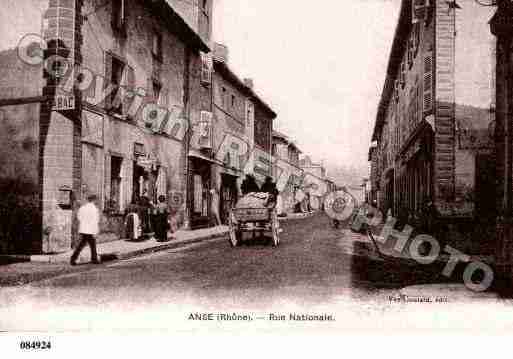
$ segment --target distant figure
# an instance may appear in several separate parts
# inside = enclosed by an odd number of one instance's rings
[[[167,233],[170,227],[168,219],[169,215],[168,207],[166,202],[166,198],[163,194],[158,197],[158,203],[155,208],[153,218],[154,216],[154,227],[156,240],[159,242],[163,242],[168,240]]]
[[[260,192],[260,189],[253,175],[247,174],[241,185],[241,189],[242,195],[245,195],[249,193],[256,192]]]
[[[262,184],[261,192],[269,193],[270,197],[268,203],[269,208],[270,207],[274,207],[276,204],[279,193],[275,184],[270,176],[267,176],[263,185]]]
[[[212,188],[210,192],[212,197],[212,202],[211,204],[212,208],[212,212],[214,215],[216,221],[216,225],[218,225],[218,226],[222,224],[219,212],[220,202],[220,196],[216,188]]]
[[[127,214],[125,222],[125,232],[128,240],[135,241],[139,240],[142,234],[141,229],[141,223],[139,215],[139,210],[138,206],[134,201],[127,207]]]
[[[311,196],[309,192],[307,190],[306,195],[306,212],[312,212],[311,201]]]
[[[149,238],[153,237],[155,233],[154,234],[153,225],[151,219],[151,215],[153,211],[153,205],[150,200],[147,196],[143,195],[140,200],[139,207],[140,209],[139,214],[141,222],[142,233],[143,237]]]
[[[87,243],[90,246],[91,254],[91,262],[95,264],[100,264],[100,261],[97,252],[95,236],[99,233],[99,226],[100,214],[98,209],[94,203],[97,199],[96,195],[90,195],[87,199],[87,203],[81,206],[78,211],[77,216],[79,223],[79,235],[80,237],[79,242],[70,259],[70,265],[76,265],[76,260]]]
[[[268,193],[273,196],[276,197],[278,196],[279,192],[277,189],[276,184],[275,184],[270,176],[267,176],[263,185],[262,186],[261,191],[264,192]]]

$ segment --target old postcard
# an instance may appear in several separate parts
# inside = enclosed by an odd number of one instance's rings
[[[0,0],[0,331],[7,333],[187,332],[192,333],[317,333],[421,331],[502,331],[513,329],[513,136],[513,1],[507,0],[103,0]],[[18,351],[52,351],[51,336],[19,336]]]

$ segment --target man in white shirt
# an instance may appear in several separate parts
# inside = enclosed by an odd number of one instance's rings
[[[87,243],[90,247],[91,251],[91,262],[98,265],[100,262],[97,252],[96,245],[96,240],[95,236],[99,233],[99,226],[100,214],[98,209],[94,203],[97,199],[96,195],[90,195],[87,199],[87,203],[81,206],[78,211],[77,216],[79,223],[79,233],[80,237],[79,242],[71,257],[70,262],[71,265],[76,265],[76,261],[80,253]]]

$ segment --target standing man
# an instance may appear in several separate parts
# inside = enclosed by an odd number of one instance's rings
[[[95,264],[100,264],[100,261],[97,252],[95,236],[99,233],[99,222],[100,216],[99,211],[94,202],[98,199],[96,195],[91,195],[87,197],[87,203],[81,206],[78,211],[77,216],[79,223],[79,233],[80,237],[79,242],[71,257],[70,262],[71,265],[76,265],[76,261],[80,253],[87,243],[90,246],[91,254],[91,262]]]

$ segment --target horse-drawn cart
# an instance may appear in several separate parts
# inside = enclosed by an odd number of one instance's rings
[[[273,246],[278,246],[279,242],[279,223],[276,208],[270,202],[269,198],[266,194],[256,193],[251,193],[241,199],[235,208],[230,211],[229,221],[230,233],[230,244],[235,248],[243,239],[243,233],[252,232],[254,237],[255,233],[271,232]]]

